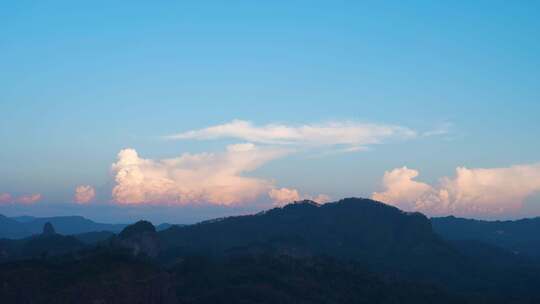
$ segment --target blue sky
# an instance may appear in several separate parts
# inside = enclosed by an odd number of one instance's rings
[[[159,5],[144,1],[94,1],[84,4],[67,1],[16,1],[0,3],[0,171],[0,191],[14,198],[34,193],[43,195],[36,204],[21,206],[14,202],[0,206],[0,214],[71,212],[109,220],[129,219],[123,213],[128,206],[111,203],[116,173],[110,169],[121,149],[134,148],[140,157],[155,160],[178,157],[184,153],[220,153],[229,145],[252,141],[228,135],[212,140],[165,140],[163,136],[225,124],[237,119],[251,122],[257,128],[277,124],[291,128],[344,122],[399,126],[413,130],[419,136],[386,140],[351,153],[335,153],[335,147],[304,148],[267,162],[241,175],[265,179],[279,188],[297,189],[299,193],[323,193],[336,200],[345,196],[369,196],[387,190],[382,180],[385,172],[406,166],[421,173],[416,179],[432,186],[437,191],[451,187],[439,185],[441,177],[456,178],[456,168],[511,168],[516,165],[532,166],[533,173],[517,177],[536,180],[536,165],[540,160],[540,90],[540,38],[540,5],[534,1],[455,1],[451,3],[383,1],[354,1],[190,2]],[[159,205],[134,214],[162,220],[188,220],[212,216],[184,206],[166,216]],[[525,190],[524,208],[478,216],[501,217],[540,215],[535,184]],[[73,205],[74,189],[79,185],[91,185],[95,190],[94,207]],[[244,205],[240,207],[204,206],[218,215],[224,210],[258,209]],[[101,207],[119,216],[103,217]],[[464,209],[463,215],[475,215]]]

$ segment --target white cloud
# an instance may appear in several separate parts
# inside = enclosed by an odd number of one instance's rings
[[[88,185],[81,185],[76,187],[75,191],[74,200],[76,203],[83,204],[88,203],[94,199],[95,195],[95,189],[92,187]]]
[[[530,164],[513,166],[504,168],[470,169],[463,167],[458,167],[454,178],[445,177],[441,178],[439,184],[435,186],[413,180],[418,176],[418,171],[402,167],[385,173],[383,178],[384,192],[374,192],[372,198],[400,207],[405,210],[421,211],[433,215],[443,215],[450,214],[466,216],[488,216],[506,213],[513,213],[520,210],[525,199],[530,196],[540,191],[540,164]]]
[[[119,203],[126,204],[154,203],[181,204],[207,203],[225,205],[239,204],[252,201],[273,188],[271,182],[263,179],[243,176],[244,173],[250,172],[271,160],[286,155],[289,151],[282,149],[265,147],[261,148],[249,143],[228,146],[226,151],[221,153],[209,153],[191,154],[187,153],[175,158],[157,160],[141,158],[134,149],[123,149],[118,155],[118,160],[112,167],[115,176],[116,184],[113,190],[113,200]]]
[[[332,199],[328,195],[320,194],[316,196],[304,195],[300,195],[299,191],[295,189],[283,188],[274,188],[267,193],[274,203],[275,206],[282,206],[292,202],[303,200],[312,200],[319,203],[325,203],[330,201]]]
[[[342,150],[352,152],[365,149],[365,146],[380,143],[384,140],[394,138],[411,138],[417,135],[415,131],[404,127],[391,125],[362,123],[349,121],[350,122],[333,122],[322,124],[309,124],[297,126],[292,126],[281,124],[270,124],[262,126],[255,126],[250,121],[236,120],[231,121],[231,122],[198,130],[193,130],[166,137],[172,139],[189,139],[208,140],[224,138],[234,138],[262,144],[283,145],[291,145],[313,147],[330,146],[345,146],[346,148]]]

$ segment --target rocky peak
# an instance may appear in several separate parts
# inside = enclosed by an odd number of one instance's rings
[[[155,228],[151,222],[141,220],[134,224],[127,226],[119,235],[119,242],[122,247],[129,248],[135,256],[142,254],[152,257],[156,257],[158,255],[160,248],[159,239]]]

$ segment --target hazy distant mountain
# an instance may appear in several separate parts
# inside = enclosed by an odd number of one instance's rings
[[[57,234],[54,227],[51,223],[47,222],[42,226],[42,233],[23,239],[15,240],[4,239],[0,240],[0,261],[5,260],[36,258],[42,258],[48,256],[52,256],[75,252],[86,247],[83,243],[72,236],[66,236]]]
[[[540,257],[540,218],[524,219],[512,221],[487,221],[470,219],[466,219],[449,216],[450,217],[431,218],[432,224],[434,231],[449,240],[474,240],[501,247],[515,254],[520,254],[535,257]]]
[[[41,218],[26,216],[10,218],[0,215],[0,238],[20,239],[41,233],[44,224],[48,222],[52,224],[55,228],[57,233],[67,235],[71,235],[92,232],[107,231],[117,233],[121,231],[126,225],[122,224],[107,224],[95,222],[80,216],[65,216]]]
[[[28,229],[21,223],[13,219],[0,215],[0,238],[22,238],[31,235]]]

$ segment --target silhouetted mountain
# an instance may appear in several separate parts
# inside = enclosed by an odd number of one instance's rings
[[[512,221],[487,221],[470,219],[466,219],[449,216],[450,217],[431,218],[433,229],[444,238],[450,240],[474,240],[501,247],[515,254],[520,254],[540,258],[540,218],[525,219]]]
[[[440,258],[460,260],[457,253],[445,242],[432,232],[430,221],[421,213],[406,213],[394,207],[366,199],[350,199],[321,205],[308,201],[299,202],[254,215],[233,217],[182,227],[173,227],[159,233],[164,249],[177,253],[192,254],[229,255],[250,253],[271,252],[296,256],[328,255],[340,258],[363,260],[379,268],[406,269],[412,264],[416,265],[415,270],[420,270],[419,264],[429,271],[438,264]]]
[[[0,254],[9,255],[5,260],[20,259],[0,265],[0,290],[14,299],[29,303],[46,303],[59,298],[68,302],[76,295],[82,295],[78,303],[111,302],[114,297],[123,296],[131,303],[242,303],[441,303],[512,303],[539,303],[540,266],[535,261],[496,246],[473,240],[447,241],[433,231],[430,220],[420,213],[408,213],[376,201],[351,198],[322,205],[309,201],[299,202],[253,215],[222,218],[187,226],[173,226],[159,233],[150,222],[140,221],[127,227],[119,234],[85,245],[73,237],[64,237],[58,234],[42,235],[22,240],[0,240]],[[52,277],[40,289],[26,295],[23,291],[37,283],[30,273],[37,272],[36,278]],[[27,257],[37,258],[41,261],[19,261]]]
[[[120,247],[129,248],[133,255],[136,256],[141,254],[150,257],[156,257],[160,250],[160,242],[155,228],[149,221],[138,221],[137,223],[128,226],[119,234],[117,238],[113,240],[113,244]]]
[[[407,213],[388,205],[367,199],[352,198],[322,205],[307,201],[299,202],[253,215],[224,218],[183,227],[174,227],[159,233],[162,244],[162,258],[166,260],[185,255],[196,254],[208,256],[235,256],[269,254],[306,258],[323,255],[345,260],[351,260],[362,264],[372,271],[382,274],[447,287],[456,292],[489,294],[493,296],[505,294],[519,295],[526,294],[535,283],[540,283],[540,275],[535,273],[538,269],[537,265],[500,252],[481,251],[479,246],[476,255],[442,239],[433,232],[430,221],[421,213]],[[497,258],[505,258],[500,264],[483,263]],[[502,291],[493,286],[506,285],[506,290]]]

